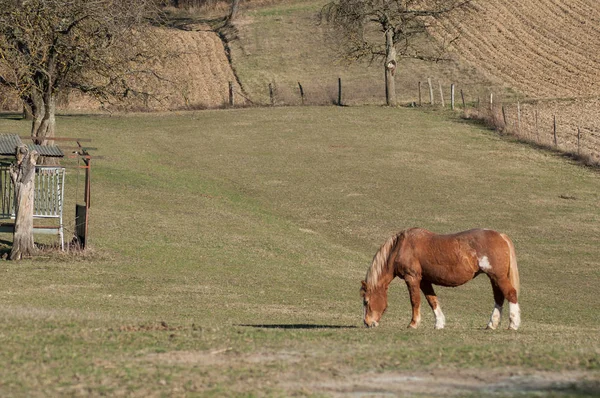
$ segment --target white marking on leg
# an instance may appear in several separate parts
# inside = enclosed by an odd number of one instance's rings
[[[520,308],[518,303],[510,303],[509,301],[509,316],[510,318],[509,329],[516,330],[519,328],[521,322],[520,313]]]
[[[489,260],[487,256],[483,256],[483,257],[478,259],[478,265],[481,270],[485,272],[491,270],[492,268],[489,262]]]
[[[435,309],[434,308],[435,320],[435,329],[443,329],[445,326],[445,317],[442,311],[440,305],[439,307],[439,303]]]
[[[501,318],[502,312],[502,306],[497,304],[495,304],[495,306],[490,318],[490,320],[487,326],[488,329],[495,329],[499,326]]]

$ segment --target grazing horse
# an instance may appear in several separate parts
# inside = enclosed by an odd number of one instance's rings
[[[401,232],[389,238],[381,247],[375,255],[361,287],[364,309],[364,322],[367,327],[377,326],[387,307],[387,291],[392,280],[396,277],[406,280],[412,306],[412,319],[408,327],[417,328],[421,320],[420,310],[421,290],[424,294],[435,315],[435,329],[442,329],[445,325],[445,319],[432,285],[455,287],[465,283],[482,273],[486,274],[491,281],[495,305],[487,329],[496,329],[500,322],[503,304],[506,298],[509,302],[509,329],[517,330],[520,325],[520,310],[518,302],[519,278],[514,245],[507,235],[486,229],[477,229],[446,235],[435,234],[424,229],[412,228]]]

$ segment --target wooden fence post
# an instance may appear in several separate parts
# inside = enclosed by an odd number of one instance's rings
[[[301,104],[304,105],[305,101],[304,91],[302,86],[300,82],[298,82],[299,89],[301,98]]]
[[[493,93],[490,93],[490,98],[489,103],[490,107],[490,111],[493,111]]]
[[[553,124],[554,140],[554,146],[557,147],[557,126],[556,115],[553,115],[553,120],[554,120]]]
[[[434,105],[434,101],[433,90],[431,78],[428,78],[429,91],[430,97],[430,105]]]
[[[539,132],[538,117],[538,113],[537,106],[535,110],[534,109],[535,122],[535,126],[536,142],[539,143]]]
[[[440,93],[441,101],[442,108],[446,108],[445,107],[444,95],[442,85],[440,81],[439,83],[439,89]]]
[[[580,141],[581,133],[580,128],[581,127],[577,126],[577,154],[580,155]]]
[[[229,81],[229,105],[233,107],[235,103],[234,100],[234,87],[233,82]]]
[[[506,128],[508,127],[507,116],[506,117],[505,107],[503,104],[501,110],[502,110],[503,120],[505,127]]]
[[[421,81],[419,81],[418,84],[418,91],[419,107],[423,106],[422,105],[422,100],[421,85]]]
[[[466,108],[465,96],[464,95],[463,89],[460,90],[461,94],[463,110],[467,109]]]
[[[274,91],[272,83],[269,83],[268,88],[269,86],[269,93],[270,101],[270,105],[273,106],[275,105]]]
[[[517,131],[518,135],[521,135],[521,110],[520,103],[518,100],[517,105],[517,118],[518,126]]]
[[[455,84],[451,84],[451,109],[454,110],[455,110]]]
[[[342,79],[340,78],[338,78],[338,106],[342,106]]]

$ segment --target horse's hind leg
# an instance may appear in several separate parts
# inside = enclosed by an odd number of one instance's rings
[[[501,319],[504,300],[504,295],[501,290],[493,280],[491,281],[492,285],[495,305],[491,315],[490,320],[487,326],[487,329],[495,329],[499,326]]]
[[[492,318],[488,327],[494,329],[497,325],[493,324],[494,315],[498,309],[498,324],[500,319],[501,309],[505,298],[509,303],[509,329],[516,330],[519,328],[521,320],[520,319],[520,308],[517,299],[517,294],[516,290],[512,285],[508,278],[504,277],[505,278],[491,278],[494,291],[494,294],[496,305],[492,314]]]
[[[431,283],[425,281],[421,281],[420,287],[426,298],[429,304],[435,315],[435,329],[443,329],[445,325],[445,317],[442,311],[433,287]]]

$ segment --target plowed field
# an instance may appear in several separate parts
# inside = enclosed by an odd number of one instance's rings
[[[171,55],[153,67],[160,79],[152,77],[145,81],[137,81],[136,85],[139,91],[153,93],[152,97],[147,99],[135,98],[117,106],[121,108],[131,110],[167,110],[209,108],[219,107],[229,102],[229,81],[234,83],[236,92],[240,94],[240,88],[228,61],[222,41],[215,32],[205,25],[194,25],[192,31],[177,30],[173,29],[165,30],[166,51]],[[72,97],[67,105],[69,109],[88,109],[99,106],[88,99],[79,97]],[[244,100],[239,95],[236,100],[241,104]]]
[[[470,9],[443,21],[436,29],[436,35],[449,38],[459,36],[459,40],[455,42],[453,50],[459,54],[460,58],[504,84],[527,96],[538,98],[555,98],[588,97],[600,95],[600,2],[596,0],[534,0],[522,1],[490,0],[475,0]]]

